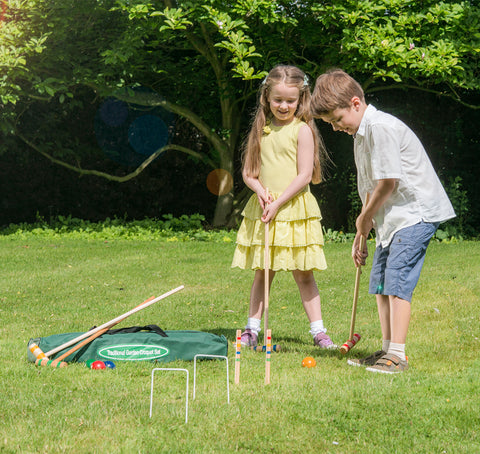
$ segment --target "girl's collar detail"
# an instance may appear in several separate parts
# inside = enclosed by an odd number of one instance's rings
[[[300,121],[298,118],[294,117],[292,121],[289,123],[285,125],[276,125],[273,123],[271,119],[267,120],[266,124],[262,129],[264,134],[267,135],[271,133],[272,132],[272,128],[279,130],[283,127],[289,126],[290,125],[298,121]]]

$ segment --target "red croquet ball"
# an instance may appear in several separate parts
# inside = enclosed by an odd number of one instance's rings
[[[316,360],[312,357],[307,357],[302,360],[302,367],[304,367],[311,368],[316,366]]]
[[[106,367],[104,362],[99,360],[96,360],[98,361],[94,361],[91,365],[91,368],[94,369],[105,369]]]

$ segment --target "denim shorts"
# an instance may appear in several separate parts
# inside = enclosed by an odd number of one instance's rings
[[[404,228],[395,233],[389,246],[384,248],[380,245],[375,250],[370,278],[369,293],[395,296],[410,302],[415,288],[418,282],[425,257],[427,247],[438,227],[439,223],[426,223],[422,221],[412,226]]]

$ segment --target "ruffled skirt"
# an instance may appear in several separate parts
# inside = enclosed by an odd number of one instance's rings
[[[269,240],[270,264],[269,269],[276,271],[283,270],[289,271],[298,270],[323,270],[327,268],[323,249],[324,241],[321,224],[321,213],[315,197],[309,192],[302,192],[281,207],[276,216],[269,224]],[[244,218],[237,234],[237,244],[232,263],[232,267],[257,270],[265,268],[264,260],[265,224],[261,221],[262,211],[257,197],[254,193],[247,203],[242,213]],[[272,193],[274,199],[280,195]]]

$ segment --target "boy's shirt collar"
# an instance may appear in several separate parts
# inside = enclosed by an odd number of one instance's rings
[[[373,105],[369,104],[366,109],[363,115],[361,122],[357,131],[354,137],[355,139],[357,135],[360,136],[365,136],[366,123],[367,123],[369,117],[377,110]]]

